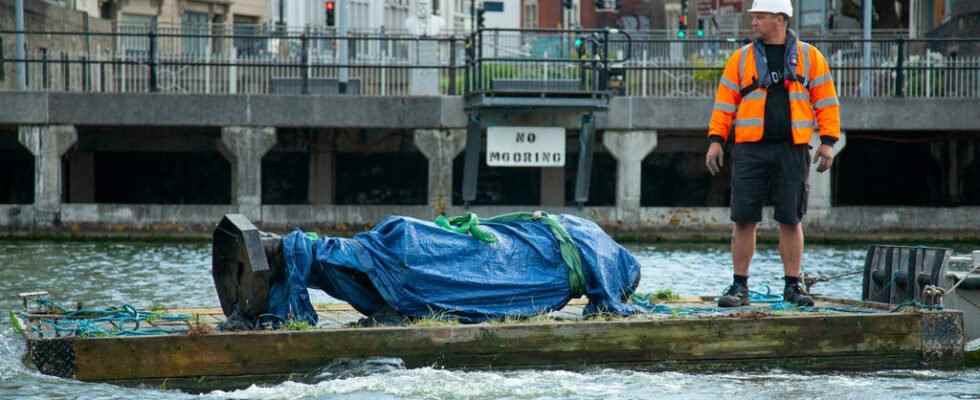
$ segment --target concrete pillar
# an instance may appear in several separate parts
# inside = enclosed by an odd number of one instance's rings
[[[333,136],[330,134],[319,132],[313,136],[310,151],[310,165],[308,194],[310,204],[317,205],[334,204],[335,200],[336,174],[336,147]]]
[[[828,210],[831,208],[832,192],[832,187],[831,173],[839,164],[840,160],[837,159],[837,155],[846,147],[846,135],[842,131],[840,138],[834,146],[833,149],[835,159],[831,169],[822,173],[817,173],[817,165],[811,162],[808,180],[809,187],[808,210]],[[811,154],[811,160],[815,160],[816,151],[821,143],[819,136],[815,136],[811,139],[810,146],[812,147]]]
[[[608,150],[617,160],[617,171],[616,200],[617,208],[622,218],[629,218],[633,215],[639,216],[641,192],[641,170],[643,159],[656,148],[658,141],[658,135],[656,131],[619,131],[607,130],[603,137],[603,143]]]
[[[261,161],[263,156],[276,144],[277,140],[275,128],[269,127],[226,127],[222,129],[221,139],[218,146],[219,150],[231,164],[231,172],[232,180],[231,193],[232,203],[238,206],[240,212],[255,222],[261,220]]]
[[[74,151],[68,158],[68,191],[67,202],[78,203],[95,203],[95,176],[94,153],[90,152],[84,152]]]
[[[20,126],[18,130],[18,138],[20,143],[33,154],[35,162],[35,192],[34,203],[36,222],[41,225],[46,225],[56,222],[60,217],[60,209],[62,202],[62,157],[77,141],[77,133],[74,126]]]
[[[564,167],[559,168],[552,167],[548,168],[541,168],[540,202],[542,206],[551,207],[561,207],[565,205],[565,171]]]
[[[451,205],[453,180],[452,175],[453,159],[464,149],[466,140],[466,131],[461,129],[453,129],[449,130],[414,130],[414,142],[416,146],[428,159],[428,204],[433,210],[435,214],[441,214]]]

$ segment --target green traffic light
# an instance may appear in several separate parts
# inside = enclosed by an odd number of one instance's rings
[[[677,32],[677,36],[680,38],[684,38],[686,36],[686,32],[682,30]]]
[[[575,40],[575,46],[578,47],[582,46],[583,42],[583,40],[579,38]]]
[[[697,32],[697,36],[700,37],[704,37],[704,31],[702,30],[698,30]]]

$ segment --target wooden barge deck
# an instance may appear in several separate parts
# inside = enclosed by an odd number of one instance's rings
[[[576,300],[560,311],[531,320],[492,322],[467,325],[430,321],[399,326],[359,327],[354,324],[363,317],[346,304],[318,305],[319,326],[305,330],[270,330],[220,333],[213,328],[225,319],[220,309],[174,309],[167,312],[192,314],[192,322],[160,322],[161,326],[191,326],[190,332],[152,336],[52,337],[38,324],[52,315],[12,314],[15,324],[23,331],[29,346],[28,358],[43,373],[86,381],[171,387],[194,391],[247,386],[256,383],[307,379],[318,370],[337,360],[383,357],[399,357],[407,367],[484,368],[580,368],[592,366],[627,366],[632,368],[686,370],[722,370],[772,367],[808,370],[864,370],[906,368],[955,368],[964,366],[964,341],[963,314],[954,310],[893,310],[890,305],[820,298],[817,305],[829,311],[805,312],[790,310],[774,311],[764,304],[722,312],[696,313],[650,313],[627,318],[582,320],[583,302]],[[712,297],[687,297],[666,304],[675,309],[713,308]]]

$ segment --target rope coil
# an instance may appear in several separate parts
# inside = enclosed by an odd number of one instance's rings
[[[57,314],[59,318],[48,318],[38,319],[39,324],[31,324],[31,331],[39,337],[44,338],[46,332],[53,332],[55,337],[143,336],[156,335],[164,335],[187,332],[186,326],[160,327],[153,325],[157,321],[175,322],[180,321],[189,321],[191,317],[186,314],[175,314],[138,309],[128,304],[117,307],[93,308],[81,308],[71,311],[46,299],[41,298],[35,300],[39,305],[46,308],[48,314]]]

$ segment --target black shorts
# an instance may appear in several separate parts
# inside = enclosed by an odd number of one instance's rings
[[[732,153],[733,166],[731,184],[731,220],[737,223],[761,223],[763,206],[770,204],[774,206],[774,219],[781,224],[799,224],[806,212],[808,192],[808,177],[810,160],[809,145],[796,145],[786,142],[735,143]]]

